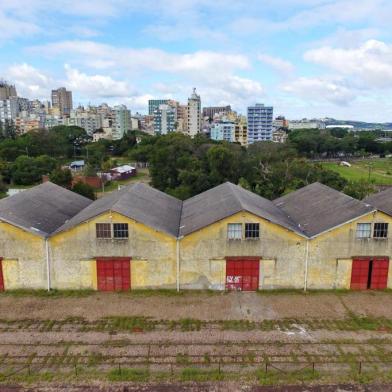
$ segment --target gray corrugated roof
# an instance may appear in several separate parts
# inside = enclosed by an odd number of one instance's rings
[[[310,238],[365,214],[374,211],[373,207],[361,201],[352,198],[342,193],[320,183],[314,183],[275,200],[273,203],[287,213],[301,228]]]
[[[228,217],[242,211],[247,211],[255,215],[263,218],[303,235],[301,231],[293,221],[281,210],[275,206],[272,202],[229,182],[227,182],[185,201],[184,200],[181,221],[180,235],[187,235],[220,220]]]
[[[38,186],[29,189],[12,196],[0,200],[0,219],[21,228],[38,235],[45,236],[53,232],[75,215],[93,202],[82,196],[50,182],[47,182]]]
[[[387,214],[392,216],[392,188],[390,188],[378,193],[367,197],[363,201],[373,206],[379,210]]]
[[[79,224],[89,220],[107,211],[113,211],[123,215],[157,230],[165,232],[173,236],[177,236],[182,206],[182,202],[175,198],[142,183],[138,183],[112,193],[97,200],[91,204],[57,230],[57,232],[67,230]]]

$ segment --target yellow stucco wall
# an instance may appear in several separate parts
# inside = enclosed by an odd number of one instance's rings
[[[311,240],[309,246],[308,289],[350,289],[352,258],[356,256],[386,256],[391,257],[392,253],[392,218],[381,212],[374,212],[325,233]],[[388,239],[357,239],[356,236],[357,223],[377,223],[389,223]],[[391,267],[389,277],[391,276]]]
[[[75,227],[70,230],[57,234],[50,239],[52,274],[52,287],[60,289],[66,288],[79,289],[89,288],[96,289],[97,285],[96,270],[96,265],[95,261],[97,257],[131,257],[131,288],[150,288],[159,287],[174,288],[176,284],[176,239],[167,234],[153,229],[117,213],[107,212]],[[129,239],[96,239],[96,223],[128,223],[129,233]]]
[[[181,240],[181,261],[180,276],[181,288],[214,289],[225,289],[226,262],[226,257],[245,256],[256,256],[261,258],[260,279],[260,288],[294,287],[299,288],[303,287],[304,273],[305,239],[293,232],[247,212],[241,212],[213,224],[189,235]],[[246,223],[260,223],[260,240],[227,240],[227,227],[228,223],[243,223],[243,230]]]
[[[47,287],[46,267],[45,246],[45,240],[41,237],[37,236],[5,222],[0,222],[0,255],[3,259],[2,263],[4,280],[4,285],[6,290],[26,288],[40,289]]]
[[[182,289],[225,289],[226,257],[255,256],[260,258],[259,289],[303,288],[305,275],[306,239],[284,228],[246,212],[241,212],[184,237],[180,243],[180,285]],[[63,289],[97,289],[96,257],[131,257],[131,288],[176,288],[176,239],[116,213],[107,212],[70,230],[53,236],[50,240],[50,251],[52,288]],[[308,289],[349,289],[351,278],[352,258],[356,256],[392,256],[392,217],[376,211],[323,234],[309,241],[308,273],[307,282]],[[45,239],[0,221],[0,252],[6,289],[30,288],[47,288],[45,244]],[[129,223],[129,240],[108,240],[96,239],[95,223]],[[260,223],[260,240],[227,240],[227,223],[251,223]],[[356,239],[356,223],[370,223],[385,222],[390,224],[388,239]],[[392,267],[388,277],[388,287],[392,288]]]

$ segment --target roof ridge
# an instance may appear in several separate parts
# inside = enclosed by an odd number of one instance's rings
[[[230,182],[227,182],[223,184],[228,184],[231,189],[233,194],[235,198],[239,204],[239,205],[242,210],[246,210],[242,201],[238,195],[236,194],[235,189],[236,191],[239,187],[241,191],[243,188]]]

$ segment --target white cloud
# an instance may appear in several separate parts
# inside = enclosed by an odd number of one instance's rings
[[[315,78],[301,77],[293,81],[282,86],[283,91],[290,93],[307,101],[326,102],[330,102],[337,105],[346,105],[355,98],[355,94],[353,90],[346,86],[345,86],[343,81],[335,80],[329,80],[325,78]]]
[[[144,48],[140,49],[117,47],[92,41],[75,40],[73,41],[62,41],[30,48],[33,53],[38,53],[49,56],[62,56],[66,58],[72,55],[74,60],[79,61],[86,65],[93,67],[96,62],[101,69],[104,65],[135,71],[162,71],[170,73],[205,72],[214,74],[224,72],[230,72],[237,69],[250,69],[250,61],[246,56],[239,54],[222,53],[209,51],[198,51],[191,53],[180,54],[167,52],[160,49],[148,48]]]
[[[53,86],[54,81],[49,75],[25,63],[9,67],[6,73],[7,78],[15,84],[19,95],[32,99],[35,98],[48,99],[50,90]]]
[[[73,91],[75,91],[85,97],[94,99],[99,97],[102,98],[125,97],[132,95],[134,92],[126,82],[122,81],[117,81],[108,76],[98,75],[88,75],[79,71],[79,70],[73,68],[68,65],[65,65],[65,71],[67,79],[65,82],[66,86]]]
[[[369,40],[357,48],[349,49],[326,47],[307,51],[304,55],[305,60],[325,67],[333,71],[337,74],[346,77],[352,85],[355,85],[360,88],[372,89],[376,88],[381,89],[392,87],[392,46],[383,42],[375,40]]]
[[[258,60],[267,65],[271,67],[277,71],[282,74],[291,74],[294,70],[294,65],[288,61],[284,60],[284,59],[266,54],[261,54],[257,56]]]

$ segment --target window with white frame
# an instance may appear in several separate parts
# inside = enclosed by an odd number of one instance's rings
[[[97,223],[96,226],[96,237],[100,239],[106,239],[111,238],[111,224],[109,223]]]
[[[371,223],[359,223],[357,224],[356,237],[359,238],[370,238],[371,236]]]
[[[127,239],[129,234],[128,233],[128,224],[126,223],[114,223],[113,226],[113,230],[114,238],[119,239]]]
[[[227,227],[227,238],[231,240],[241,240],[242,238],[242,224],[240,223],[229,223]]]

